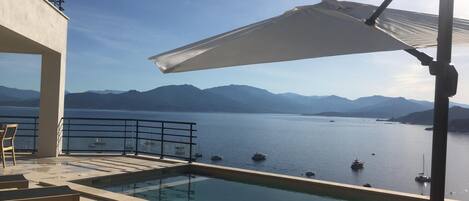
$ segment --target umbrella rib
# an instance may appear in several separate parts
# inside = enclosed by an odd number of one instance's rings
[[[376,22],[377,19],[384,11],[390,4],[393,1],[391,0],[385,0],[370,17],[370,18],[367,19],[365,23],[368,25],[373,26],[377,23]]]

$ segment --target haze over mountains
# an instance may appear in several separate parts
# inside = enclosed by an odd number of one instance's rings
[[[432,103],[427,101],[410,100],[400,97],[373,96],[360,98],[353,100],[337,96],[306,96],[290,93],[275,94],[263,89],[242,85],[231,85],[212,88],[202,90],[191,85],[171,85],[156,88],[152,90],[140,92],[135,90],[127,91],[115,91],[111,90],[99,91],[90,91],[82,93],[67,93],[65,100],[66,108],[107,109],[165,111],[202,112],[226,112],[249,113],[279,113],[312,114],[331,116],[363,117],[384,118],[401,117],[416,112],[432,109]],[[4,87],[0,87],[0,105],[7,106],[39,106],[39,93],[31,90],[22,90]]]

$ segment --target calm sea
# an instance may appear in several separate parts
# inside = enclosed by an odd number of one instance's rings
[[[413,193],[428,195],[430,186],[416,183],[414,179],[417,174],[422,171],[422,155],[426,155],[426,173],[430,173],[430,166],[432,133],[424,130],[425,126],[411,125],[405,125],[396,123],[378,122],[374,119],[303,116],[299,115],[269,114],[196,113],[150,112],[86,110],[66,110],[66,116],[73,117],[96,117],[153,119],[197,122],[198,150],[204,155],[199,161],[209,163],[211,155],[221,155],[225,160],[215,163],[221,165],[266,171],[297,176],[303,176],[306,171],[312,171],[316,173],[316,179],[360,185],[368,183],[374,187]],[[450,133],[448,140],[447,177],[447,198],[469,200],[469,134]],[[37,109],[0,107],[0,115],[37,115]],[[351,171],[350,164],[356,157],[365,162],[364,171],[356,172]],[[250,158],[255,152],[261,152],[267,154],[267,160],[260,163],[253,162]]]

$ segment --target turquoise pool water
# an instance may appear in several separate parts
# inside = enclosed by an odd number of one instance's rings
[[[255,201],[259,200],[278,201],[338,201],[341,199],[337,199],[302,193],[272,188],[242,183],[213,178],[195,175],[184,175],[160,179],[151,179],[135,182],[131,181],[127,182],[120,182],[104,183],[96,182],[95,187],[114,192],[121,193],[128,195],[153,201],[217,201]]]

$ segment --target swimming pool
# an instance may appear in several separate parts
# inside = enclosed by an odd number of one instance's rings
[[[317,201],[378,201],[423,201],[429,199],[423,196],[404,193],[337,183],[318,180],[307,178],[303,178],[264,172],[197,163],[186,164],[180,163],[175,163],[167,167],[134,172],[114,174],[71,181],[75,185],[81,185],[81,189],[90,188],[83,192],[98,197],[109,198],[102,195],[108,195],[126,197],[121,199],[131,200],[130,196],[147,200],[166,201],[192,200],[199,201],[216,201],[220,200],[235,201],[253,200],[292,201],[312,200]]]
[[[109,182],[109,180],[94,180],[90,186],[105,190],[153,201],[178,201],[182,200],[205,201],[221,201],[219,200],[232,201],[267,200],[272,201],[283,201],[287,200],[292,201],[340,201],[341,199],[320,196],[304,193],[296,192],[273,188],[238,182],[192,174],[185,174],[161,178],[160,176],[148,177],[144,179],[131,179]]]

